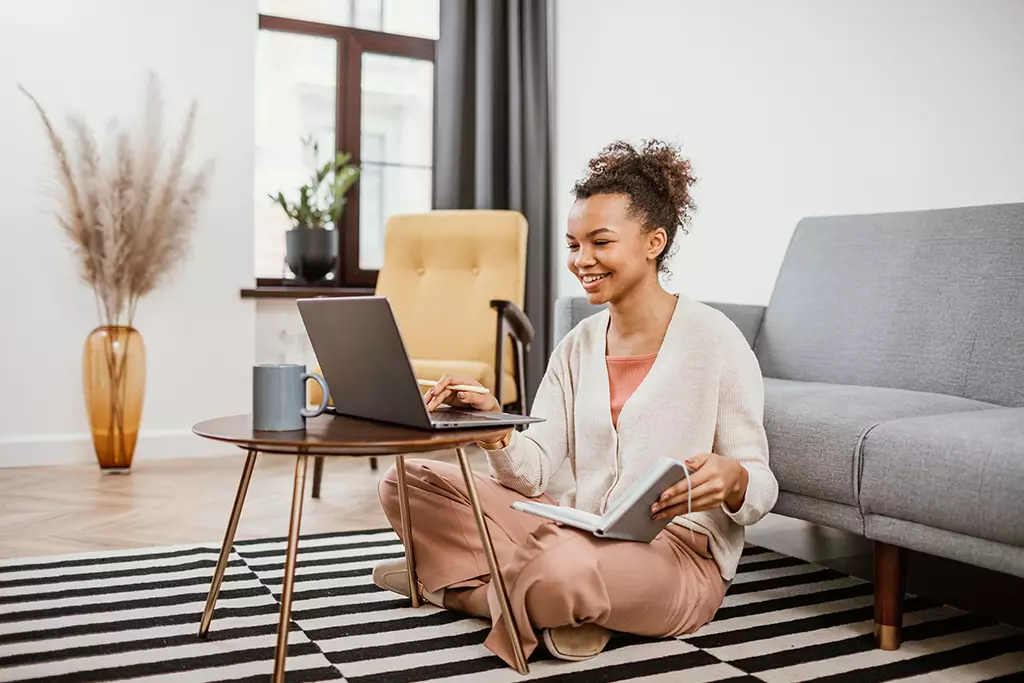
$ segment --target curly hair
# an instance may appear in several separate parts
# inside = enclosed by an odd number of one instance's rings
[[[647,140],[638,148],[624,141],[616,141],[605,147],[599,155],[590,160],[585,176],[575,183],[572,192],[578,200],[601,194],[624,194],[630,199],[629,215],[641,221],[648,230],[664,228],[667,238],[665,249],[657,257],[657,272],[669,273],[665,263],[670,254],[677,232],[681,229],[685,235],[696,206],[690,194],[690,187],[696,181],[689,159],[682,156],[674,146],[660,140]]]

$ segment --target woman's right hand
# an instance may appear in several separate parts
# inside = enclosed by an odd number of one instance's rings
[[[492,412],[501,412],[500,402],[490,392],[484,393],[478,393],[469,391],[455,392],[448,387],[460,385],[484,386],[472,377],[462,376],[454,376],[446,374],[431,388],[424,395],[428,411],[433,411],[443,403],[459,408]]]
[[[465,376],[454,376],[445,374],[435,385],[426,392],[424,398],[427,403],[428,412],[437,408],[440,404],[445,403],[454,407],[491,412],[501,412],[500,401],[489,392],[481,393],[467,391],[455,392],[448,387],[461,385],[484,386],[473,378]],[[509,428],[497,442],[477,442],[483,447],[492,450],[506,446],[513,430]]]

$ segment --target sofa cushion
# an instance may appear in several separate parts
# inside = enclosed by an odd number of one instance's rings
[[[867,430],[882,422],[899,418],[991,409],[991,405],[967,399],[944,395],[885,388],[805,382],[764,378],[765,400],[764,421],[769,443],[770,465],[778,480],[781,490],[838,503],[856,506],[858,502],[857,489],[860,440]]]
[[[1024,548],[1024,407],[901,419],[881,423],[866,436],[862,450],[861,506],[865,515],[876,514]]]
[[[853,216],[814,217],[801,220],[793,234],[754,347],[765,376],[784,379],[889,387],[948,394],[1005,406],[1024,406],[1024,336],[1021,332],[1021,314],[1024,308],[1024,203]]]

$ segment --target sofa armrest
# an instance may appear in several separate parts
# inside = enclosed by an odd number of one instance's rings
[[[514,338],[529,347],[533,340],[535,334],[533,326],[526,315],[515,303],[505,300],[493,300],[489,302],[491,307],[496,309],[500,326],[503,322],[508,325],[508,329]]]
[[[760,330],[766,308],[765,306],[727,303],[703,302],[722,312],[739,328],[749,345],[753,348],[758,334]]]

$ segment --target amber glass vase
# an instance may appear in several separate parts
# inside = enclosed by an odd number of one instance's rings
[[[145,384],[145,349],[142,338],[138,331],[128,326],[100,326],[92,331],[86,340],[83,357],[83,383],[94,448],[101,470],[107,473],[127,473],[130,468],[136,444],[141,417]]]

